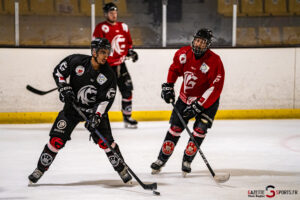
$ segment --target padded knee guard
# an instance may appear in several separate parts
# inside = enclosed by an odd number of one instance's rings
[[[57,152],[65,146],[66,142],[67,141],[59,137],[55,137],[51,136],[48,144],[49,149],[54,152]]]

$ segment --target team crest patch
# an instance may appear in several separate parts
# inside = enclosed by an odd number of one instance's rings
[[[50,154],[46,153],[43,153],[41,156],[40,160],[42,164],[42,165],[47,166],[48,166],[52,163],[53,159],[53,158]]]
[[[108,33],[109,31],[109,27],[107,25],[103,25],[101,29],[102,29],[103,32]]]
[[[191,156],[192,156],[196,153],[197,149],[196,145],[192,142],[190,141],[187,146],[185,152],[186,155]]]
[[[175,147],[175,146],[174,142],[173,142],[169,140],[168,140],[164,142],[162,149],[163,154],[167,155],[171,155]]]
[[[57,124],[57,128],[61,130],[61,129],[65,129],[67,125],[67,122],[64,120],[60,120]]]
[[[179,57],[180,64],[185,64],[186,62],[186,54],[181,54]]]
[[[97,78],[97,82],[101,85],[103,85],[107,80],[107,78],[101,73],[100,73]]]
[[[115,156],[113,155],[108,158],[110,162],[114,167],[118,166],[119,162],[119,159]]]
[[[83,75],[83,74],[85,70],[83,66],[77,66],[75,70],[76,74],[79,76]]]
[[[204,74],[208,72],[210,68],[209,67],[206,63],[203,63],[200,68],[201,72],[204,73]]]

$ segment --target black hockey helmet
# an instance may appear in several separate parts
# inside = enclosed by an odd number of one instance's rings
[[[91,43],[91,49],[92,53],[94,48],[96,51],[97,53],[99,49],[108,49],[110,52],[111,48],[111,45],[109,41],[107,40],[109,39],[103,38],[96,38],[92,40]]]
[[[211,46],[213,35],[211,30],[206,28],[203,28],[199,30],[194,34],[194,39],[192,43],[192,48],[194,53],[197,54],[202,54]],[[204,49],[197,48],[194,46],[194,42],[195,38],[200,38],[206,40],[206,48]]]
[[[117,11],[118,9],[116,5],[112,2],[108,2],[110,3],[106,3],[103,8],[104,13],[108,13],[110,11],[115,11],[113,10]]]

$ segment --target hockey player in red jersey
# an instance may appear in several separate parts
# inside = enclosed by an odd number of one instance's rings
[[[125,61],[126,57],[132,58],[132,61],[135,62],[138,60],[138,55],[132,48],[132,41],[128,25],[122,22],[117,22],[118,10],[117,6],[113,3],[108,3],[104,5],[103,9],[106,21],[99,23],[94,30],[93,37],[102,37],[107,38],[110,42],[112,46],[112,51],[107,61],[112,68],[116,74],[117,78],[117,84],[121,93],[122,97],[122,110],[124,123],[126,128],[137,128],[137,120],[132,119],[131,115],[132,109],[132,93],[133,87],[132,80],[126,66]]]
[[[175,101],[174,84],[179,76],[183,76],[183,81],[181,87],[179,97],[175,105],[186,123],[193,117],[196,119],[193,126],[193,136],[200,147],[207,133],[207,129],[211,128],[216,113],[218,109],[220,96],[221,94],[224,82],[224,70],[222,62],[219,56],[209,49],[213,36],[211,30],[203,28],[199,30],[194,36],[191,46],[186,46],[181,48],[176,52],[169,70],[167,78],[167,82],[162,84],[162,91],[161,95],[167,104]],[[173,110],[170,121],[171,125],[166,135],[157,160],[151,166],[153,174],[159,173],[161,169],[166,163],[172,154],[177,143],[184,128],[180,120],[177,115]],[[193,141],[189,139],[183,155],[182,168],[183,175],[186,176],[186,174],[191,172],[191,164],[198,150]]]
[[[89,120],[85,122],[85,126],[91,133],[90,138],[105,152],[115,171],[117,171],[124,183],[130,183],[132,178],[127,169],[119,160],[108,146],[107,143],[117,152],[119,158],[123,158],[118,145],[114,140],[111,130],[109,118],[107,113],[111,107],[115,98],[116,90],[116,85],[117,79],[112,69],[107,63],[107,59],[111,49],[111,46],[108,40],[104,38],[96,38],[91,43],[92,56],[79,54],[75,54],[65,57],[55,68],[53,74],[54,79],[58,87],[60,100],[65,103],[63,108],[59,113],[50,131],[50,137],[49,141],[45,146],[39,158],[36,169],[28,176],[30,183],[36,183],[49,168],[53,162],[58,153],[65,145],[71,139],[71,135],[74,129],[79,123],[84,120],[80,114],[75,109],[72,105],[75,104]],[[97,129],[107,141],[106,144],[95,132]]]

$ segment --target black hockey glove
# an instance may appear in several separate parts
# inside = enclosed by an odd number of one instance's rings
[[[126,56],[131,58],[133,62],[136,62],[138,59],[138,55],[133,49],[129,49],[127,54],[128,55]]]
[[[165,101],[166,103],[170,103],[175,101],[174,83],[163,83],[162,85],[162,89],[161,96]]]
[[[58,90],[60,94],[59,96],[60,100],[65,103],[70,103],[70,105],[73,101],[74,103],[75,97],[75,95],[73,91],[71,86],[67,84],[65,85],[61,87],[60,86]]]
[[[85,124],[85,127],[92,133],[94,132],[96,128],[100,125],[101,121],[101,115],[99,113],[95,113],[91,115],[90,115],[88,120]]]
[[[183,112],[183,117],[187,119],[189,119],[195,117],[197,115],[201,114],[204,110],[204,108],[200,105],[198,101],[197,100],[195,101],[190,105],[185,108]]]

